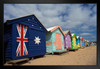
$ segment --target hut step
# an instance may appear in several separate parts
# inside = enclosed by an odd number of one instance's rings
[[[7,61],[7,64],[12,64],[12,66],[18,65],[16,64],[24,61],[28,61],[29,59],[30,58],[26,58],[24,59],[13,60]]]
[[[66,50],[73,51],[77,51],[79,49],[75,49],[69,48]]]
[[[59,54],[67,52],[67,50],[63,50],[65,51],[57,51],[53,53],[58,53]]]

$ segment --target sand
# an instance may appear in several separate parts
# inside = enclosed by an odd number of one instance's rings
[[[21,64],[21,66],[28,65],[28,66],[31,65],[36,65],[34,66],[39,65],[96,65],[97,61],[97,47],[95,46],[89,46],[91,47],[87,47],[83,49],[80,49],[74,52],[75,51],[71,51],[64,53],[63,53],[59,55],[60,54],[56,55],[58,54],[54,55],[45,55],[44,57],[40,57],[35,59],[33,59],[25,63]]]

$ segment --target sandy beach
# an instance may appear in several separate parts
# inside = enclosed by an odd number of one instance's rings
[[[65,53],[59,54],[61,55],[57,54],[53,55],[49,54],[50,55],[45,55],[45,56],[33,59],[27,62],[25,62],[19,65],[22,65],[20,66],[29,65],[27,66],[32,65],[34,66],[35,64],[35,66],[38,65],[96,65],[97,61],[96,63],[97,59],[97,47],[95,46],[89,46],[91,47],[87,47],[83,49],[80,49],[76,51],[70,51]],[[7,63],[6,65],[8,65]]]

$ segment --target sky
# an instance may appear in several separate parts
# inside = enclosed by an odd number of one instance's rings
[[[76,36],[84,37],[82,38],[90,41],[96,41],[97,39],[97,5],[95,4],[4,4],[4,22],[6,22],[6,20],[18,17],[26,16],[28,15],[35,14],[36,16],[45,27],[47,28],[55,26],[60,25],[60,27],[61,27],[63,31],[68,30],[70,30],[71,33],[76,33]]]

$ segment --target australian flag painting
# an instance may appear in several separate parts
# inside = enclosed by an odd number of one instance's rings
[[[25,38],[25,36],[27,32],[27,26],[26,26],[22,24],[17,24],[17,30],[19,35],[20,36],[16,38],[16,40],[18,43],[18,45],[16,51],[16,56],[21,56],[28,55],[28,52],[25,42],[28,42],[28,38]]]
[[[46,44],[45,35],[48,31],[47,30],[37,18],[34,14],[30,15],[29,15],[13,19],[5,21],[7,22],[5,23],[4,24],[5,28],[4,33],[5,38],[4,36],[5,51],[6,52],[5,55],[5,60],[15,60],[27,58],[38,56],[45,55],[46,51]]]

